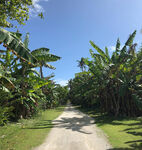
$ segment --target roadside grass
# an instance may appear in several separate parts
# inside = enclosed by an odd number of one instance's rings
[[[63,112],[64,108],[65,107],[58,107],[58,108],[46,110],[46,111],[40,113],[39,115],[32,119],[19,120],[19,122],[17,123],[11,123],[5,126],[1,127],[0,128],[0,150],[30,150],[34,147],[38,146],[38,145],[42,144],[42,143],[48,134],[50,130],[53,126],[52,121],[53,120],[56,118]]]
[[[109,140],[113,147],[111,150],[142,150],[142,117],[131,118],[125,117],[119,118],[113,117],[103,114],[96,110],[95,111],[93,110],[79,108],[80,110],[95,119],[95,122],[99,128],[101,128],[108,137]]]

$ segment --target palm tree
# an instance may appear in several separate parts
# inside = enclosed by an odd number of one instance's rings
[[[80,68],[82,71],[82,72],[86,69],[85,58],[81,57],[81,60],[77,60],[78,64],[78,68],[79,66]]]

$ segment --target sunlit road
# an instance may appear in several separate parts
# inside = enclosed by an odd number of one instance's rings
[[[109,144],[107,139],[101,130],[98,129],[94,123],[93,119],[84,114],[79,111],[75,109],[71,106],[67,106],[65,110],[57,119],[53,121],[54,125],[54,128],[53,128],[43,144],[33,150],[106,150],[112,147]]]

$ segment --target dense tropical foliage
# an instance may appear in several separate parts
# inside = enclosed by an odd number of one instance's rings
[[[1,0],[0,3],[0,26],[3,27],[12,27],[13,25],[10,21],[16,21],[20,24],[25,24],[24,21],[27,21],[29,18],[29,8],[35,7],[33,5],[34,1],[32,0]],[[41,13],[39,13],[39,15],[42,19],[43,18],[43,14]]]
[[[70,99],[73,104],[77,104],[83,107],[89,107],[98,106],[102,112],[106,112],[116,116],[120,115],[127,116],[138,116],[142,115],[142,47],[138,51],[136,48],[137,44],[133,42],[136,34],[135,30],[130,36],[123,47],[122,49],[118,38],[115,50],[110,57],[109,51],[106,46],[105,51],[101,50],[98,46],[94,44],[91,40],[90,43],[97,52],[95,52],[90,48],[91,61],[87,58],[81,59],[86,65],[88,70],[87,71],[83,71],[82,67],[84,63],[79,64],[83,72],[77,73],[74,79],[70,80],[69,85],[70,90],[69,95]]]
[[[31,51],[28,49],[29,37],[28,33],[23,43],[21,39],[21,34],[16,32],[17,33],[10,32],[0,28],[0,42],[5,48],[5,50],[0,50],[0,117],[0,124],[5,124],[8,120],[15,121],[21,118],[27,118],[38,112],[38,110],[42,109],[44,110],[48,108],[55,107],[61,104],[65,104],[66,102],[67,91],[67,87],[62,87],[54,83],[52,79],[53,75],[49,75],[46,79],[43,75],[42,68],[44,66],[52,69],[56,69],[54,67],[47,63],[48,62],[56,61],[60,59],[60,57],[49,53],[49,48],[41,48]],[[36,67],[40,67],[40,73],[36,71]]]

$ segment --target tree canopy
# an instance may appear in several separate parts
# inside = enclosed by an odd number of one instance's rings
[[[8,21],[12,20],[10,21],[16,21],[20,24],[25,24],[24,21],[27,21],[29,18],[29,7],[32,6],[32,0],[1,0],[0,3],[0,26],[5,27],[12,27],[12,24]],[[43,17],[42,12],[39,16],[42,18]]]
[[[85,108],[96,107],[100,108],[101,112],[107,113],[116,116],[141,116],[142,112],[142,62],[142,49],[136,52],[137,43],[133,43],[136,32],[135,30],[130,36],[123,47],[121,48],[119,38],[117,41],[116,47],[114,52],[110,56],[107,46],[104,51],[98,47],[94,42],[90,41],[90,43],[95,50],[95,52],[90,48],[90,54],[92,59],[84,58],[84,62],[87,66],[87,70],[76,74],[74,79],[70,80],[69,85],[69,97],[72,103],[76,105],[79,105]]]

